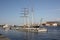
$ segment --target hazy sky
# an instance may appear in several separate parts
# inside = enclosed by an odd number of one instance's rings
[[[60,20],[60,0],[0,0],[0,24],[16,24],[16,25],[20,25],[23,24],[23,18],[20,17],[22,15],[20,14],[23,8],[29,8],[31,10],[32,5],[33,5],[33,8],[34,8],[34,21],[38,23],[42,17],[43,18],[43,21],[52,21],[52,20],[55,20],[56,21],[56,20]],[[32,4],[33,3],[33,4]],[[30,12],[31,13],[31,12]]]

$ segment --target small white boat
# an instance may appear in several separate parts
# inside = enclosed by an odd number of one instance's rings
[[[7,24],[2,27],[4,28],[8,28],[8,25]]]
[[[10,29],[9,24],[8,26],[7,24],[3,26],[3,28],[6,32],[7,31]]]
[[[47,29],[45,28],[40,28],[36,30],[38,30],[38,32],[47,32]]]

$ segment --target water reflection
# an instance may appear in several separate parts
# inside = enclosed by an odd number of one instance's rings
[[[24,40],[33,40],[38,39],[38,33],[36,32],[34,33],[30,32],[26,32]]]
[[[35,32],[23,32],[15,30],[13,30],[5,31],[4,29],[0,28],[0,33],[4,35],[12,40],[60,40],[60,28],[53,28],[49,27],[48,30],[48,32],[39,32],[41,33]]]

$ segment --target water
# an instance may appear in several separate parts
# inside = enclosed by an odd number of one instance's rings
[[[14,30],[5,31],[4,29],[0,28],[0,33],[4,35],[12,40],[60,40],[60,27],[44,27],[48,29],[48,32],[44,32],[36,33],[28,32],[30,33],[24,32],[22,32]]]

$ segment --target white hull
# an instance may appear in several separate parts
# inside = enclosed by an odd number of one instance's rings
[[[45,28],[22,28],[28,31],[29,30],[31,32],[47,32],[47,29]]]

